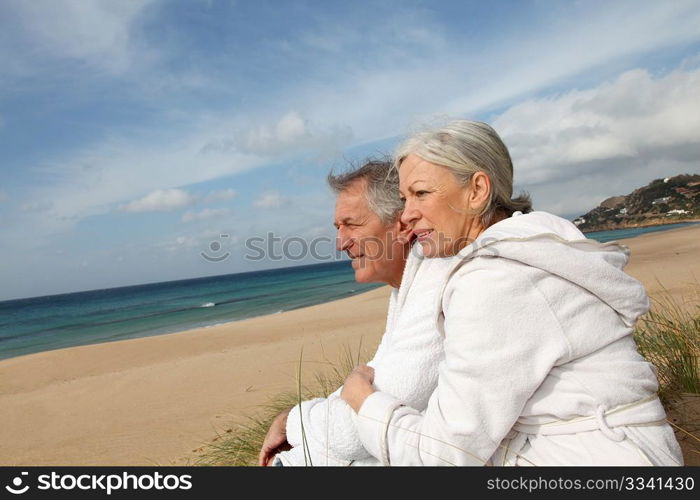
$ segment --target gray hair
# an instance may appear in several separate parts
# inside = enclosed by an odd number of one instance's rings
[[[399,180],[398,171],[393,168],[392,162],[389,158],[381,160],[368,160],[361,166],[335,176],[331,170],[327,178],[328,184],[336,194],[343,192],[356,182],[365,179],[367,183],[365,194],[370,210],[376,214],[384,224],[391,224],[398,220],[403,210],[404,205],[399,193]]]
[[[414,154],[429,162],[448,168],[461,185],[466,185],[475,172],[485,172],[491,181],[491,196],[478,215],[484,227],[491,226],[498,214],[510,216],[516,211],[526,213],[532,211],[532,204],[529,194],[523,193],[516,198],[511,199],[513,188],[513,167],[511,158],[507,148],[495,130],[485,123],[465,120],[456,120],[437,130],[420,132],[410,137],[398,147],[394,164],[396,171],[408,154]]]

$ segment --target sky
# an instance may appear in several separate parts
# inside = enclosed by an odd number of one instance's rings
[[[334,260],[333,197],[324,181],[330,169],[341,170],[370,156],[388,155],[407,134],[457,118],[487,121],[498,131],[513,156],[516,189],[530,192],[536,208],[574,219],[610,196],[626,194],[658,177],[700,172],[700,3],[696,1],[411,1],[337,1],[5,0],[0,3],[0,300],[248,271]]]

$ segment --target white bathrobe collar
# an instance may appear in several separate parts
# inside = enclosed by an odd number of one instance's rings
[[[622,271],[629,261],[629,248],[616,242],[602,243],[587,238],[570,221],[545,212],[533,212],[526,214],[516,212],[512,217],[503,220],[486,229],[474,242],[461,250],[455,258],[442,291],[447,287],[447,281],[467,262],[478,257],[511,259],[543,270],[572,282],[591,293],[616,311],[625,325],[632,326],[640,316],[649,310],[649,302],[643,284]]]

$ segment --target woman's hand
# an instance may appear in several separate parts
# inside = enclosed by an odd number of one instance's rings
[[[341,398],[349,404],[357,414],[366,398],[375,391],[373,387],[374,373],[374,369],[366,365],[362,365],[355,368],[351,374],[346,379],[341,392]]]
[[[281,451],[289,450],[291,447],[287,441],[286,436],[286,428],[287,418],[291,410],[291,408],[279,414],[273,421],[266,435],[259,456],[259,460],[258,464],[261,466],[270,466],[275,455]]]

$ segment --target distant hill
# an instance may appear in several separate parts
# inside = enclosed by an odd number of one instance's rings
[[[585,232],[607,230],[665,224],[693,219],[700,219],[700,175],[686,175],[657,179],[646,186],[640,188],[627,195],[611,197],[605,200],[597,207],[585,214],[578,217],[573,221],[579,229]]]

